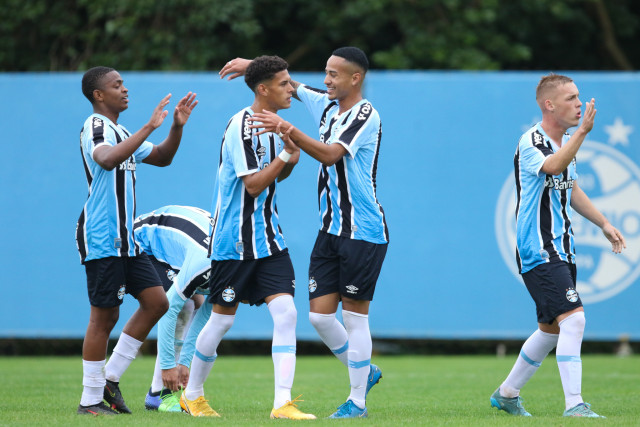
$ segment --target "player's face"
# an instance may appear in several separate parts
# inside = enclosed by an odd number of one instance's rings
[[[324,81],[327,88],[328,98],[332,100],[336,99],[339,101],[346,98],[351,92],[355,85],[353,78],[357,71],[354,66],[343,58],[335,56],[332,56],[328,59],[325,71],[326,75]]]
[[[273,112],[283,109],[288,109],[291,105],[291,101],[294,89],[291,83],[291,77],[286,69],[275,74],[271,80],[265,83],[265,87],[267,88],[267,101],[269,105],[273,110]]]
[[[579,92],[577,86],[572,82],[557,87],[551,100],[554,108],[553,114],[557,121],[566,129],[573,127],[578,125],[581,117],[581,109],[582,103],[579,99]]]
[[[115,113],[120,113],[128,108],[128,89],[124,86],[122,78],[118,72],[114,70],[105,75],[102,79],[101,83],[101,87],[98,91],[98,94],[94,94],[95,99],[102,103],[105,108]]]

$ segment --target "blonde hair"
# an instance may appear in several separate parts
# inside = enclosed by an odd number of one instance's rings
[[[562,85],[574,82],[571,78],[563,75],[551,73],[542,77],[539,82],[536,89],[536,100],[540,108],[544,110],[544,102],[548,97],[549,92],[557,88]]]

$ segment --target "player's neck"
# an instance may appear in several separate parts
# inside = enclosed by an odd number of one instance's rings
[[[339,110],[339,115],[351,109],[355,105],[363,99],[362,95],[363,94],[359,91],[350,94],[342,100],[338,100]]]
[[[99,105],[95,105],[93,109],[94,113],[102,115],[106,117],[110,120],[115,124],[117,124],[117,119],[118,121],[119,114],[110,111],[102,108],[101,109]]]
[[[565,133],[568,130],[555,121],[550,119],[543,118],[541,126],[545,132],[553,142],[555,142],[557,146],[562,147],[562,138]]]
[[[278,110],[267,104],[257,99],[256,99],[250,108],[255,113],[260,113],[264,111],[268,111],[277,114]]]

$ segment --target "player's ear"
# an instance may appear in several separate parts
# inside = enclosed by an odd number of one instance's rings
[[[94,89],[93,92],[93,97],[94,101],[101,101],[103,100],[103,96],[102,91],[98,89]]]

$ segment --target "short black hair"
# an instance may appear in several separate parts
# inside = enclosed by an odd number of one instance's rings
[[[82,80],[82,91],[85,97],[93,104],[94,102],[93,93],[95,89],[100,89],[100,82],[103,77],[110,72],[115,71],[113,68],[101,66],[97,66],[90,69],[84,73]]]
[[[342,47],[337,49],[333,51],[332,55],[337,56],[343,58],[349,62],[355,63],[362,68],[365,73],[369,70],[369,62],[365,53],[360,49],[356,47],[350,46],[348,47]]]
[[[264,55],[256,58],[250,63],[245,72],[245,82],[251,90],[255,92],[258,85],[264,81],[272,79],[277,73],[288,69],[289,64],[283,59],[277,56],[270,56]]]

